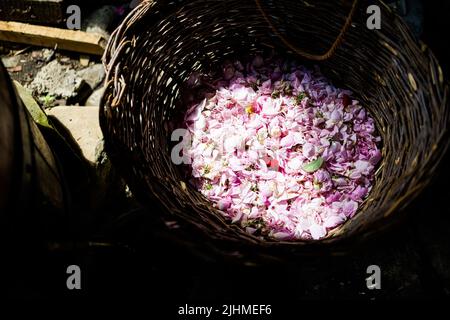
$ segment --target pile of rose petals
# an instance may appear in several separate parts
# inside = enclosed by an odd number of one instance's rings
[[[351,92],[334,87],[322,76],[317,68],[311,70],[283,60],[257,56],[245,64],[238,61],[224,65],[222,78],[214,83],[214,94],[189,108],[184,120],[192,140],[187,152],[191,162],[193,182],[200,192],[215,204],[232,223],[240,224],[248,233],[284,240],[307,239],[322,239],[330,231],[354,216],[359,206],[370,191],[373,183],[375,167],[382,157],[377,145],[381,140],[376,134],[374,121],[358,101],[351,98]]]

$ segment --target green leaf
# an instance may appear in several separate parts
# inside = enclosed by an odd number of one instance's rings
[[[310,162],[303,166],[303,170],[309,173],[311,173],[317,171],[323,164],[324,160],[322,157],[318,157],[317,159],[311,162]]]
[[[28,91],[18,82],[14,80],[14,84],[19,95],[19,96],[35,122],[44,127],[53,128],[49,121],[45,112],[41,108]]]
[[[306,93],[304,92],[302,92],[298,94],[295,99],[296,99],[296,103],[299,104],[300,104],[302,100],[306,97],[307,97]]]
[[[205,189],[208,190],[212,190],[213,187],[212,184],[208,183],[205,185]]]
[[[280,96],[280,92],[278,90],[274,90],[272,93],[271,97],[274,99],[279,98]]]

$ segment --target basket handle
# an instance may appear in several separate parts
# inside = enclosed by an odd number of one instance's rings
[[[331,57],[335,52],[342,41],[344,35],[348,29],[350,25],[357,7],[358,0],[354,0],[351,9],[341,30],[335,41],[334,41],[332,45],[325,53],[321,54],[312,54],[304,51],[291,43],[282,35],[280,33],[272,23],[266,13],[262,7],[260,0],[254,0],[257,6],[262,15],[277,37],[289,48],[301,56],[306,59],[318,61],[322,61],[327,59]]]

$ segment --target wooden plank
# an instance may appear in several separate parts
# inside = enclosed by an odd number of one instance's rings
[[[56,45],[60,49],[84,53],[96,55],[102,55],[107,42],[105,38],[100,35],[81,31],[41,26],[27,24],[25,23],[0,21],[0,41],[7,41],[52,48]]]

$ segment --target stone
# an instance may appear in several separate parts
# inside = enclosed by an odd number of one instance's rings
[[[20,61],[20,56],[8,56],[10,57],[5,57],[1,58],[2,62],[6,69],[7,68],[13,68],[17,67]]]
[[[27,87],[37,94],[43,96],[48,95],[57,98],[69,99],[77,96],[78,92],[84,81],[77,73],[76,71],[70,68],[70,66],[61,65],[57,60],[53,60],[39,70],[32,82]]]
[[[81,149],[83,155],[90,163],[94,164],[96,161],[96,149],[98,144],[103,138],[102,132],[100,128],[99,119],[99,107],[86,107],[64,106],[60,106],[45,110],[48,116],[49,115],[51,120],[55,118],[68,130]]]
[[[21,65],[17,65],[17,66],[11,68],[7,68],[8,71],[12,73],[16,72],[20,72],[22,71],[22,67]]]
[[[102,82],[105,76],[105,72],[104,68],[102,64],[95,64],[93,65],[88,67],[77,72],[77,76],[84,80],[91,88],[93,90]]]
[[[100,87],[100,88],[95,90],[89,97],[85,103],[86,106],[100,106],[100,101],[105,89],[103,88],[105,87]]]
[[[86,55],[80,55],[80,60],[79,58],[80,64],[81,66],[86,67],[88,66],[90,61],[90,57]]]
[[[52,49],[43,49],[41,55],[41,59],[45,62],[50,62],[53,58],[55,54],[55,51]]]
[[[89,33],[94,33],[102,35],[106,39],[108,39],[110,35],[107,30],[113,21],[115,17],[115,7],[111,5],[105,5],[96,10],[90,15],[85,19],[83,28],[82,29]]]
[[[41,57],[41,52],[42,54],[41,50],[34,50],[33,52],[32,50],[31,56],[33,59],[37,59]]]

